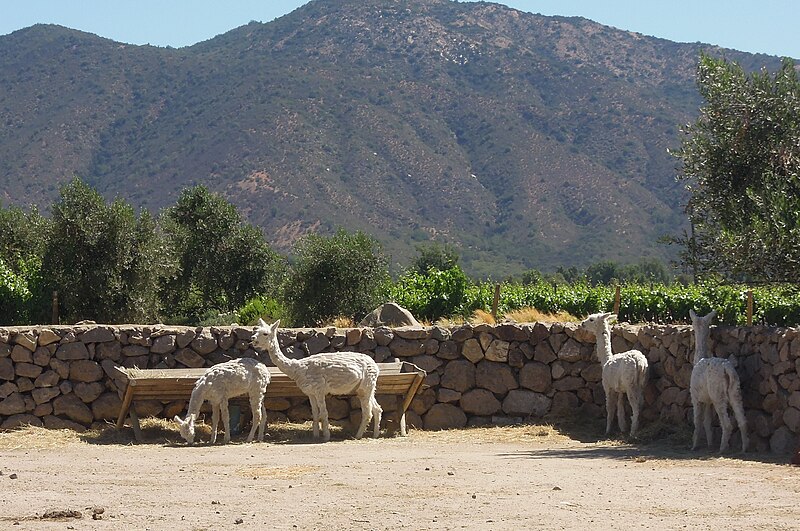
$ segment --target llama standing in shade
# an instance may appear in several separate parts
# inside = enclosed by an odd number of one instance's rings
[[[378,437],[382,410],[375,397],[379,368],[373,359],[363,353],[345,352],[321,353],[298,360],[287,358],[281,351],[277,336],[279,321],[270,326],[259,318],[259,325],[252,337],[252,343],[255,348],[266,350],[271,360],[281,371],[294,380],[299,388],[309,397],[313,419],[313,437],[319,439],[319,423],[322,422],[322,434],[324,442],[330,440],[329,418],[325,399],[327,395],[348,394],[355,392],[360,400],[362,416],[361,423],[355,436],[359,440],[364,433],[372,417],[374,424],[372,437]]]
[[[228,407],[228,399],[248,393],[253,417],[252,427],[246,442],[252,442],[257,427],[259,431],[258,440],[263,442],[267,419],[264,403],[265,393],[270,380],[270,374],[266,365],[252,358],[240,358],[212,366],[197,380],[191,395],[186,418],[182,420],[176,415],[173,419],[180,424],[180,433],[189,444],[193,444],[195,436],[195,420],[204,401],[208,400],[212,408],[212,426],[211,445],[216,442],[220,414],[224,424],[224,443],[230,442],[230,419]]]
[[[630,435],[634,438],[638,429],[640,412],[644,401],[644,389],[648,376],[648,363],[646,358],[639,350],[632,350],[616,354],[612,353],[611,340],[610,319],[616,319],[616,315],[609,313],[599,313],[588,316],[581,324],[582,328],[591,332],[596,336],[596,353],[602,367],[602,383],[606,397],[607,422],[606,435],[610,433],[615,411],[620,429],[623,433],[627,430],[623,394],[627,395],[632,411],[632,418]]]
[[[713,447],[712,430],[712,405],[718,414],[722,430],[720,453],[728,449],[733,426],[728,411],[729,404],[732,409],[741,433],[742,445],[742,452],[746,452],[749,441],[747,431],[746,421],[742,401],[739,375],[728,359],[711,357],[709,351],[710,323],[716,315],[715,310],[703,317],[698,317],[694,311],[690,311],[695,337],[694,367],[691,374],[690,389],[693,411],[694,428],[692,449],[696,449],[699,443],[701,421],[704,426],[708,447]]]

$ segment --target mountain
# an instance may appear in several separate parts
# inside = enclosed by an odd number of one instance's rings
[[[675,180],[679,162],[666,151],[680,145],[679,127],[696,119],[701,101],[695,87],[695,67],[701,50],[739,62],[745,69],[778,68],[780,59],[696,44],[681,44],[607,27],[582,18],[540,16],[485,2],[460,3],[447,0],[316,0],[268,24],[251,23],[207,41],[179,49],[127,45],[59,26],[37,25],[0,38],[0,200],[5,204],[53,204],[60,186],[76,174],[110,199],[116,196],[154,212],[173,203],[182,189],[201,183],[229,198],[251,223],[261,226],[275,249],[287,254],[297,239],[310,232],[331,233],[339,227],[365,231],[381,241],[394,263],[407,264],[418,243],[432,240],[456,246],[466,270],[476,276],[503,276],[530,268],[549,269],[606,260],[629,262],[645,258],[669,259],[671,250],[657,243],[659,236],[676,233],[685,225],[683,185]]]

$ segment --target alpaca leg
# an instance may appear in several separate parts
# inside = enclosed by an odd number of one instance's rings
[[[221,401],[220,407],[224,429],[225,430],[224,437],[224,443],[229,443],[231,439],[230,421],[229,406],[228,401],[229,400],[225,399]]]
[[[373,429],[373,438],[377,438],[379,436],[380,428],[380,424],[383,410],[374,397],[371,399],[372,405]],[[402,423],[401,431],[405,431],[404,418],[403,416]]]
[[[264,441],[265,433],[267,425],[267,413],[266,409],[262,399],[260,408],[261,414],[261,419],[259,429],[259,441]]]
[[[747,429],[747,423],[742,403],[737,400],[730,402],[741,434],[742,442],[742,452],[746,452],[749,445],[749,441]]]
[[[704,405],[696,401],[693,401],[693,421],[694,425],[692,450],[694,450],[698,447],[700,435],[701,425],[703,415],[703,411]]]
[[[361,421],[359,427],[355,436],[356,439],[360,439],[363,435],[369,422],[371,419],[373,414],[371,401],[369,396],[359,395],[361,410]]]
[[[615,415],[615,411],[617,402],[617,397],[614,391],[606,390],[606,402],[607,416],[606,435],[610,435],[612,423]]]
[[[720,453],[727,451],[729,446],[729,442],[732,430],[732,423],[728,411],[728,405],[726,401],[713,404],[719,417],[722,430],[722,437],[720,447]]]
[[[329,421],[326,401],[324,395],[320,400],[318,397],[318,409],[319,415],[322,425],[322,433],[323,441],[327,442],[330,440],[330,436]]]
[[[259,395],[251,396],[250,403],[250,407],[252,414],[251,430],[246,440],[248,443],[253,441],[257,429],[261,428],[261,434],[263,438],[263,426],[261,426],[262,416],[262,408],[259,402]]]
[[[216,441],[219,421],[220,414],[219,405],[215,404],[212,404],[212,431],[210,443],[215,445]]]
[[[703,417],[705,434],[706,434],[707,445],[709,449],[713,449],[713,438],[712,423],[713,419],[712,410],[712,404],[706,402],[703,406]]]
[[[628,398],[632,411],[632,422],[630,434],[631,437],[635,437],[638,431],[640,410],[642,405],[643,399],[641,391],[637,389],[633,389],[628,392]]]
[[[617,417],[621,433],[623,434],[627,433],[627,422],[624,397],[623,393],[617,393]]]
[[[312,413],[312,420],[313,438],[318,440],[319,436],[319,408],[316,397],[309,396]]]

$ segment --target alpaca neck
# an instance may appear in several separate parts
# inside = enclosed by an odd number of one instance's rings
[[[709,341],[709,330],[706,328],[699,328],[695,330],[695,349],[694,362],[696,363],[703,358],[709,357],[708,345]]]
[[[605,322],[602,330],[596,341],[596,355],[601,365],[605,364],[612,355],[611,338],[611,329]]]
[[[187,414],[186,419],[190,418],[194,419],[198,416],[200,409],[202,405],[205,400],[205,382],[202,383],[192,392],[187,410]]]
[[[267,343],[267,352],[272,362],[286,375],[294,379],[299,369],[299,361],[287,358],[282,352],[276,336]]]

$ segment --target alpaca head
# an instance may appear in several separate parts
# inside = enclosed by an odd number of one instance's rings
[[[259,324],[255,331],[251,337],[251,342],[254,347],[262,350],[266,350],[276,336],[280,321],[281,320],[277,320],[272,325],[268,325],[259,317]]]
[[[698,316],[691,308],[689,312],[691,318],[694,332],[695,344],[695,349],[694,362],[696,363],[699,359],[708,355],[710,332],[710,324],[716,315],[716,311],[712,311],[705,316]]]
[[[194,418],[192,414],[186,416],[185,420],[180,419],[180,417],[176,415],[173,419],[179,424],[180,432],[181,436],[185,439],[188,444],[193,444],[195,436],[195,431]]]
[[[693,311],[695,310],[690,309],[689,312],[692,322],[694,328],[698,330],[698,327],[708,327],[713,319],[717,314],[715,310],[713,310],[705,316],[699,316]]]
[[[610,321],[617,319],[616,315],[612,313],[596,313],[588,316],[581,324],[581,328],[593,333],[597,336],[601,334]]]

